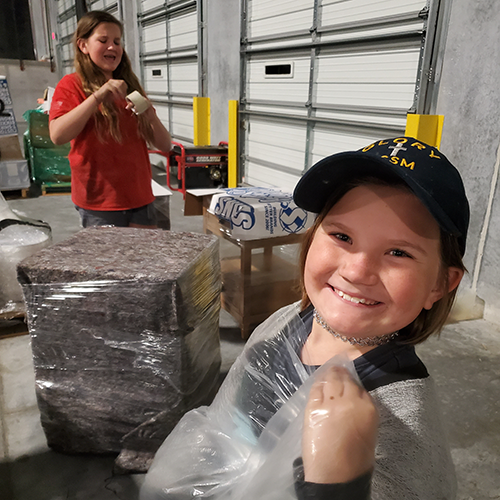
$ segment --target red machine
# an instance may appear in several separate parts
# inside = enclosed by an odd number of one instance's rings
[[[160,151],[149,151],[150,154],[159,154],[165,157],[167,161],[166,169],[167,179],[167,185],[171,190],[180,191],[185,198],[186,189],[201,188],[212,188],[227,187],[228,165],[228,146],[226,142],[222,142],[215,146],[185,146],[179,143],[173,142],[173,149],[168,153],[164,153]],[[171,185],[172,176],[176,176],[176,186]]]

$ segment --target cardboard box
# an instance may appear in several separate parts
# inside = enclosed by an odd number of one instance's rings
[[[311,226],[314,220],[314,215],[298,207],[293,201],[293,195],[291,191],[277,188],[246,187],[221,190],[212,196],[208,211],[229,224],[229,230],[232,238],[243,240],[254,240],[303,233]]]
[[[26,160],[13,160],[9,161],[0,161],[0,190],[3,191],[11,190],[26,189],[30,187],[30,179],[28,166]]]
[[[0,136],[0,161],[15,160],[19,160],[24,159],[22,153],[19,140],[17,135],[10,135],[6,136]]]
[[[214,194],[221,193],[225,190],[212,188],[210,189],[188,189],[185,194],[184,213],[185,216],[194,216],[203,215],[205,210],[209,208],[211,199]]]

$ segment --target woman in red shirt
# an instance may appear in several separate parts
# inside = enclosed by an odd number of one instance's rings
[[[72,173],[72,199],[81,215],[83,226],[105,225],[139,227],[155,227],[155,218],[152,203],[154,199],[151,186],[151,171],[147,143],[167,153],[171,147],[171,137],[151,105],[142,115],[136,115],[125,97],[134,90],[146,95],[132,69],[130,61],[122,45],[123,25],[107,12],[93,11],[86,14],[80,19],[74,36],[75,66],[76,72],[63,77],[57,85],[52,101],[49,126],[51,139],[56,144],[72,143],[69,157]]]

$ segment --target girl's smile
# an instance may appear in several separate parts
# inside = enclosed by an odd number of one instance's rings
[[[316,231],[307,255],[304,277],[305,288],[312,303],[331,328],[339,334],[349,337],[367,337],[380,336],[402,329],[413,321],[424,308],[428,309],[444,295],[445,281],[441,268],[440,245],[440,231],[437,223],[420,201],[410,192],[400,188],[378,185],[363,185],[350,190],[328,213]]]
[[[364,298],[360,297],[352,296],[340,290],[333,288],[332,288],[335,293],[340,297],[345,300],[355,304],[362,304],[368,306],[373,306],[379,304],[379,302]]]

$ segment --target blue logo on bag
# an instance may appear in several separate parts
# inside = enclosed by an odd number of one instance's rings
[[[306,225],[308,216],[306,211],[294,205],[290,206],[290,204],[286,203],[281,203],[281,207],[279,215],[279,219],[281,227],[285,232],[292,233],[297,233],[303,229]]]
[[[251,229],[255,224],[254,208],[250,205],[240,200],[236,199],[231,196],[223,196],[219,198],[214,210],[215,215],[230,222],[232,227],[235,226],[240,227],[245,230]]]

